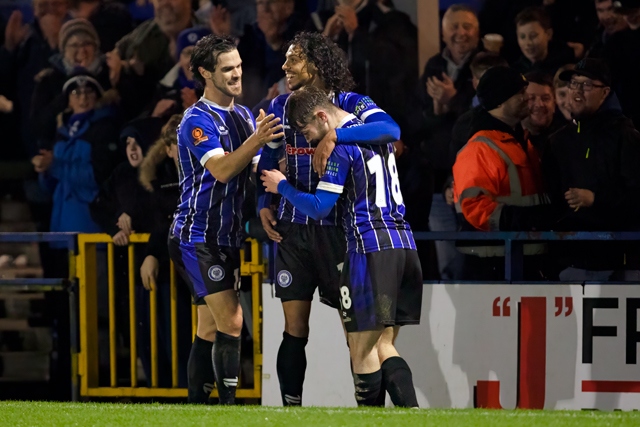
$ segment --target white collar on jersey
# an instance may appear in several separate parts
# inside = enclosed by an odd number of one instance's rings
[[[215,108],[223,110],[230,111],[233,109],[233,104],[229,107],[222,106],[212,101],[207,99],[203,96],[199,100],[206,104],[207,104]]]
[[[351,121],[358,118],[353,114],[348,114],[348,115],[344,117],[341,121],[338,126],[340,128],[350,121]]]

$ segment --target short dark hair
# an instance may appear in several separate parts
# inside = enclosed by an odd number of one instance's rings
[[[203,67],[204,69],[213,73],[218,62],[218,58],[220,54],[230,52],[237,49],[234,39],[229,36],[208,35],[198,41],[191,55],[190,64],[190,68],[197,83],[204,87],[205,85],[205,80],[198,70],[199,67]]]
[[[529,83],[533,83],[551,88],[553,90],[554,88],[553,77],[546,73],[539,71],[532,71],[524,75]]]
[[[508,66],[508,62],[503,58],[497,54],[492,52],[478,52],[474,57],[470,64],[470,68],[473,76],[479,79],[484,72],[491,68],[498,66]]]
[[[289,97],[287,103],[287,118],[290,125],[296,130],[300,131],[311,121],[315,108],[325,108],[330,110],[335,108],[334,104],[330,101],[328,95],[322,90],[314,86],[305,86],[293,92]]]
[[[288,45],[300,48],[305,60],[316,68],[319,76],[328,89],[335,92],[346,92],[351,90],[355,85],[348,66],[348,62],[344,51],[334,42],[322,34],[309,32],[299,32]]]
[[[539,7],[528,7],[523,10],[516,16],[515,20],[516,26],[524,25],[535,22],[539,23],[543,29],[548,30],[552,28],[551,19],[547,12],[543,8]]]

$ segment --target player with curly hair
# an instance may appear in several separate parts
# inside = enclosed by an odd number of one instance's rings
[[[275,266],[276,296],[281,299],[285,318],[283,338],[277,357],[277,371],[284,405],[301,405],[306,363],[305,347],[308,341],[311,302],[318,287],[320,301],[333,308],[340,309],[340,294],[339,290],[340,270],[346,251],[346,241],[341,226],[342,213],[334,209],[325,218],[316,220],[304,214],[285,199],[281,199],[276,218],[271,196],[258,186],[258,209],[262,224],[270,238],[278,243]],[[335,144],[385,144],[400,139],[400,130],[395,121],[369,98],[349,91],[354,85],[345,55],[341,48],[325,36],[315,33],[298,33],[291,42],[286,53],[286,61],[282,67],[285,72],[287,85],[293,91],[310,85],[321,89],[336,106],[358,117],[364,125],[332,130],[318,147],[312,147],[308,141],[288,123],[286,115],[289,94],[279,96],[272,100],[268,112],[281,119],[286,135],[265,145],[257,171],[276,169],[283,157],[286,161],[286,176],[289,183],[299,190],[314,193],[319,180],[312,163],[312,157],[320,149],[328,149],[325,161]],[[384,390],[380,398],[384,403]]]

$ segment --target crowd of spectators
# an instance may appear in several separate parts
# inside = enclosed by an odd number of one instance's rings
[[[32,161],[34,174],[24,184],[25,197],[32,206],[41,231],[109,232],[117,245],[126,245],[132,232],[165,233],[177,181],[170,158],[163,155],[156,174],[143,173],[149,154],[164,150],[153,146],[165,125],[176,127],[176,116],[202,96],[187,65],[195,42],[210,33],[234,35],[243,60],[243,96],[237,101],[251,108],[265,107],[272,98],[287,91],[282,68],[286,43],[299,31],[317,31],[331,38],[346,51],[357,92],[368,95],[400,124],[403,140],[396,143],[398,165],[410,223],[415,230],[453,231],[465,228],[489,230],[635,230],[639,222],[635,202],[638,136],[634,126],[640,124],[640,2],[631,0],[489,0],[455,4],[442,11],[442,49],[418,72],[418,31],[408,15],[394,8],[393,0],[156,0],[127,3],[114,0],[32,0],[32,19],[18,9],[0,18],[0,124],[4,159]],[[538,215],[553,222],[491,220],[491,209],[475,213],[485,220],[477,222],[465,209],[470,195],[459,190],[454,165],[476,132],[500,129],[517,141],[528,164],[541,178],[540,199],[555,213]],[[487,70],[506,67],[525,76],[528,83],[516,93],[526,105],[526,115],[512,123],[517,114],[502,105],[489,105],[477,93]],[[433,278],[457,279],[463,276],[470,255],[453,242],[436,243],[437,269],[422,268]],[[145,284],[157,274],[163,238],[153,239],[142,258]],[[630,252],[619,249],[625,261],[599,266],[607,271],[630,268]],[[589,259],[562,265],[589,270]],[[498,94],[506,84],[498,79],[487,91]],[[502,111],[498,118],[488,108]],[[531,153],[541,160],[533,164]]]
[[[270,99],[287,91],[282,68],[286,43],[299,31],[318,31],[331,38],[347,52],[357,92],[369,95],[400,124],[403,138],[395,145],[409,220],[415,230],[454,231],[462,228],[460,212],[456,213],[452,166],[475,129],[473,122],[483,110],[475,91],[486,70],[504,65],[526,76],[529,83],[525,91],[529,114],[519,124],[542,160],[552,142],[577,123],[575,93],[582,91],[586,98],[602,89],[599,84],[574,87],[560,75],[584,60],[601,59],[606,64],[607,96],[600,109],[615,109],[637,125],[640,118],[640,92],[639,7],[638,1],[583,0],[497,0],[455,4],[442,11],[442,51],[428,60],[422,74],[418,73],[417,29],[408,15],[395,9],[392,0],[265,0],[219,1],[159,0],[130,3],[107,0],[33,0],[29,23],[23,9],[4,14],[0,60],[0,125],[7,159],[30,160],[35,170],[23,189],[42,231],[109,232],[117,244],[125,245],[131,232],[154,231],[154,223],[165,225],[165,221],[145,221],[152,197],[144,186],[136,185],[138,166],[165,123],[197,100],[201,94],[188,67],[190,51],[199,39],[210,33],[234,35],[243,59],[243,94],[239,102],[256,109],[267,106]],[[465,259],[453,242],[436,242],[438,271],[431,278],[459,279]],[[598,223],[599,229],[619,230],[620,222]],[[583,224],[569,229],[595,229]],[[431,249],[422,244],[423,259]],[[622,177],[609,177],[619,184]],[[603,185],[594,178],[593,186]]]

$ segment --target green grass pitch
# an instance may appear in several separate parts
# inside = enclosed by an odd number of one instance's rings
[[[596,427],[614,426],[619,427],[640,426],[640,412],[554,411],[446,410],[424,409],[416,410],[369,408],[293,408],[246,406],[226,407],[156,404],[57,403],[43,402],[0,402],[0,426],[172,426],[176,427],[193,426],[237,427],[254,426],[294,426],[298,427],[315,426],[399,426],[403,427],[424,426],[444,427],[449,426],[482,427],[521,426],[563,426]]]

